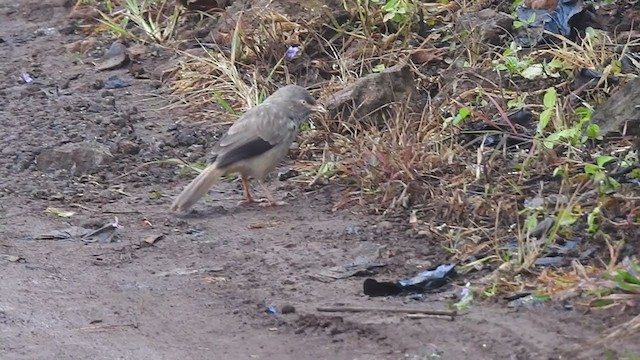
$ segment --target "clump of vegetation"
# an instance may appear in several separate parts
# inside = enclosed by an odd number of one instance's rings
[[[570,89],[578,68],[601,70],[603,79],[610,75],[628,78],[634,75],[623,72],[617,47],[631,46],[611,38],[606,32],[591,29],[574,41],[559,36],[556,43],[525,50],[506,37],[502,48],[469,46],[468,33],[456,32],[454,25],[458,5],[407,0],[344,0],[341,13],[322,16],[325,22],[294,19],[276,11],[249,11],[235,16],[233,29],[224,37],[228,43],[204,46],[199,53],[175,50],[183,55],[170,82],[172,107],[188,107],[192,118],[221,119],[229,123],[239,113],[256,104],[281,84],[302,81],[310,76],[323,77],[312,90],[320,99],[353,83],[360,78],[403,62],[409,64],[416,80],[417,96],[404,103],[389,104],[391,110],[378,125],[342,117],[316,119],[303,132],[299,152],[300,182],[319,184],[320,180],[344,184],[344,193],[336,208],[365,203],[378,214],[406,214],[414,236],[438,242],[467,271],[489,271],[492,282],[484,290],[485,296],[526,289],[548,297],[579,287],[591,297],[587,306],[637,305],[639,293],[638,261],[630,249],[639,246],[632,230],[640,225],[640,197],[637,170],[624,173],[625,184],[618,170],[632,168],[639,160],[626,141],[605,141],[598,126],[591,123],[592,110],[618,88],[601,80],[597,87]],[[183,10],[165,1],[106,1],[100,21],[108,32],[139,41],[152,41],[170,47]],[[544,266],[540,260],[571,249],[568,244],[578,243],[597,250],[584,257],[577,255],[561,266]],[[529,112],[531,120],[516,124],[509,115],[513,110]]]

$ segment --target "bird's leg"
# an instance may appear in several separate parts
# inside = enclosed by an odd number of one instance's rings
[[[257,180],[258,183],[264,192],[267,198],[266,202],[262,201],[260,205],[261,206],[269,207],[282,206],[288,204],[285,202],[276,200],[274,196],[273,195],[261,181]]]
[[[243,175],[241,175],[241,181],[245,198],[245,199],[239,202],[238,204],[241,205],[248,205],[254,202],[254,201],[251,195],[250,189],[250,185],[247,178]]]

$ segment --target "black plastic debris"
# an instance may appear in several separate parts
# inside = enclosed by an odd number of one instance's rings
[[[110,77],[105,81],[104,80],[103,87],[105,89],[115,89],[122,88],[130,86],[131,85],[118,77],[118,76],[114,75]]]
[[[516,109],[506,115],[510,123],[508,123],[498,114],[490,121],[479,121],[466,124],[461,127],[462,142],[469,145],[473,144],[480,145],[483,139],[483,145],[487,147],[494,147],[499,145],[505,138],[506,146],[510,147],[528,142],[527,138],[533,136],[533,130],[536,126],[532,126],[533,114],[529,110],[523,109]],[[513,135],[513,127],[515,127],[517,133]]]
[[[579,251],[577,242],[569,240],[562,244],[553,244],[546,249],[546,256],[537,259],[533,265],[540,267],[556,266],[554,267],[569,266],[574,259],[582,261],[592,257],[596,254],[597,248],[595,247],[590,247],[582,251]]]
[[[582,68],[576,71],[574,80],[572,85],[572,89],[576,90],[586,85],[591,82],[594,86],[600,81],[604,74],[598,71],[591,69],[586,68]],[[610,85],[619,85],[619,78],[614,76],[610,75],[606,77],[606,82]]]
[[[563,242],[554,243],[544,246],[540,257],[535,261],[534,265],[538,267],[561,267],[570,265],[572,261],[576,259],[582,261],[590,258],[594,256],[597,250],[597,247],[589,247],[583,250],[580,249],[579,242],[574,240],[567,240]],[[513,252],[513,254],[517,253],[519,246],[517,240],[513,239],[500,248],[504,251]],[[532,237],[542,236],[542,238],[538,240],[533,240],[541,247],[546,241],[546,235],[539,233]],[[547,231],[547,229],[542,231]]]
[[[278,173],[278,180],[281,181],[285,181],[289,179],[300,175],[299,171],[298,171],[294,169],[290,169],[285,172]]]
[[[522,46],[528,46],[532,47],[538,44],[544,39],[552,40],[553,39],[543,34],[543,30],[567,37],[571,34],[573,28],[584,29],[589,25],[586,20],[591,19],[595,19],[595,14],[584,6],[583,1],[579,0],[560,0],[557,4],[556,8],[551,10],[541,9],[531,9],[526,7],[522,4],[516,8],[516,16],[517,20],[524,24],[523,29],[525,35],[516,37],[517,42]],[[580,14],[585,16],[576,16]]]
[[[112,242],[117,229],[122,228],[118,223],[118,219],[115,218],[114,222],[105,225],[98,229],[88,229],[83,227],[75,226],[62,230],[57,230],[50,233],[39,235],[34,238],[36,240],[80,240],[86,243],[91,243],[95,242],[104,243],[108,243]]]
[[[370,278],[366,279],[363,284],[364,294],[370,296],[389,296],[414,293],[421,293],[437,289],[445,285],[456,275],[455,264],[443,264],[429,270],[422,272],[411,278],[403,279],[396,282],[380,282]]]

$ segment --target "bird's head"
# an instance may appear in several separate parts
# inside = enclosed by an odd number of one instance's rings
[[[309,114],[313,112],[323,114],[328,112],[322,104],[318,103],[314,97],[303,87],[296,85],[288,85],[281,88],[272,94],[266,101],[284,103],[293,113],[300,114]]]

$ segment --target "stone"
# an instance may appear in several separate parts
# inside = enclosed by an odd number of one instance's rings
[[[36,157],[36,165],[38,169],[43,171],[58,170],[66,170],[76,176],[95,172],[99,167],[109,163],[113,160],[113,156],[109,151],[107,147],[101,144],[90,142],[83,142],[79,143],[70,143],[54,148],[43,151]]]
[[[455,24],[456,32],[468,32],[465,42],[469,48],[474,49],[476,45],[490,44],[495,45],[500,45],[505,41],[501,38],[512,31],[514,18],[506,13],[498,12],[489,8],[475,12],[466,13],[460,16]]]
[[[591,121],[599,126],[603,135],[612,134],[619,134],[625,136],[630,136],[637,140],[640,136],[640,78],[636,78],[631,80],[623,86],[606,101],[602,105],[598,106],[592,116]]]
[[[330,117],[341,117],[345,119],[352,117],[360,119],[380,117],[382,109],[388,110],[386,105],[397,103],[402,104],[408,100],[415,91],[416,85],[410,66],[406,64],[400,64],[363,77],[359,79],[344,89],[320,99],[330,113]]]
[[[99,71],[110,70],[118,68],[124,65],[129,60],[126,46],[119,41],[115,41],[106,52],[100,60],[96,65],[96,67]]]
[[[129,140],[124,139],[119,142],[117,148],[119,153],[130,155],[134,155],[140,152],[140,146],[134,142]]]

